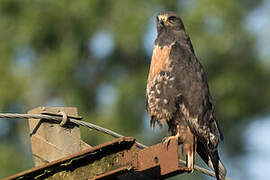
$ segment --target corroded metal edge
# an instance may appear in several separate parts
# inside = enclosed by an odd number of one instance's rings
[[[149,175],[154,178],[165,178],[170,177],[174,175],[183,173],[184,172],[191,172],[193,168],[189,168],[183,165],[179,164],[179,157],[178,148],[179,150],[178,141],[176,140],[171,140],[169,144],[165,143],[165,144],[162,143],[154,145],[148,148],[142,150],[138,152],[138,165],[137,167],[140,172]]]
[[[114,140],[110,142],[105,143],[101,145],[98,145],[92,148],[87,149],[60,159],[37,167],[21,172],[11,176],[4,178],[4,180],[23,179],[24,177],[31,176],[31,174],[34,176],[39,176],[37,175],[41,174],[47,170],[48,171],[53,168],[58,166],[71,160],[77,160],[83,158],[88,155],[91,154],[95,153],[97,151],[102,151],[102,149],[107,148],[111,146],[119,146],[119,145],[124,147],[128,146],[130,147],[135,144],[135,138],[129,137],[122,137],[124,138],[119,138]]]
[[[169,144],[160,143],[141,150],[136,147],[135,139],[131,137],[123,137],[88,149],[71,155],[61,159],[52,162],[14,175],[6,178],[3,180],[24,179],[31,178],[42,179],[46,178],[53,179],[66,179],[66,177],[78,179],[76,178],[83,178],[91,180],[99,180],[114,179],[128,174],[131,175],[128,179],[134,175],[139,173],[141,177],[157,179],[162,179],[186,172],[192,172],[193,168],[189,168],[183,164],[179,163],[178,142],[177,140],[171,140]],[[102,165],[105,168],[101,168]]]

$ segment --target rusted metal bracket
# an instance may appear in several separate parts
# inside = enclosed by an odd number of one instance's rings
[[[185,172],[191,172],[193,168],[187,168],[186,166],[179,163],[178,142],[174,139],[167,145],[161,143],[141,150],[137,148],[134,138],[128,137],[124,137],[115,140],[71,155],[55,161],[40,166],[6,178],[5,180],[22,179],[46,179],[44,178],[53,179],[87,179],[91,180],[120,179],[130,179],[128,180],[137,179],[147,179],[151,180],[156,179],[162,179]]]
[[[165,144],[161,143],[142,150],[138,152],[138,161],[137,168],[140,172],[151,175],[151,177],[156,178],[165,178],[170,177],[176,174],[179,174],[185,172],[190,172],[194,169],[190,168],[189,168],[184,165],[179,163],[179,155],[178,148],[179,150],[178,141],[176,140],[171,140],[169,144]]]

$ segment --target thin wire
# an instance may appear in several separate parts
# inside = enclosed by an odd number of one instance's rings
[[[29,119],[41,119],[54,120],[59,122],[59,124],[62,120],[63,119],[62,116],[56,116],[41,114],[28,114],[10,113],[0,113],[0,118],[10,118]],[[101,127],[97,125],[91,123],[76,119],[75,117],[68,117],[68,121],[69,121],[77,125],[80,125],[88,128],[93,129],[97,131],[101,132],[117,138],[126,137],[122,135],[106,128]],[[194,165],[194,169],[202,173],[210,176],[215,177],[215,173],[212,172],[206,169],[196,165]],[[141,148],[146,148],[149,147],[145,145],[138,142],[136,142],[137,146]],[[186,163],[185,161],[181,160],[179,161],[182,163]],[[225,180],[229,180],[227,177]]]
[[[11,118],[30,119],[41,119],[54,120],[60,122],[62,121],[62,117],[60,116],[56,116],[41,114],[28,114],[10,113],[0,113],[0,118]],[[99,126],[88,122],[82,121],[72,117],[68,117],[68,121],[69,121],[77,125],[80,125],[88,128],[93,129],[97,131],[102,132],[109,135],[114,137],[117,138],[125,137],[125,136],[105,128]],[[141,148],[146,148],[147,146],[142,144],[138,142],[136,142],[137,146]]]

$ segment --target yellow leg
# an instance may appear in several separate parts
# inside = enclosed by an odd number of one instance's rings
[[[162,141],[162,143],[168,146],[170,141],[173,139],[177,139],[177,141],[180,136],[180,135],[178,132],[176,135],[167,137],[163,139],[165,140]]]

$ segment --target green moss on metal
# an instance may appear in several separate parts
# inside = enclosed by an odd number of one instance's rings
[[[69,168],[62,171],[58,172],[47,178],[47,179],[58,180],[64,180],[62,179],[69,180],[78,179],[83,178],[81,179],[90,178],[101,174],[115,169],[120,167],[121,166],[117,165],[117,154],[111,154],[96,160],[90,164],[79,166],[81,167],[69,167]],[[59,169],[61,166],[60,164],[60,166]]]

